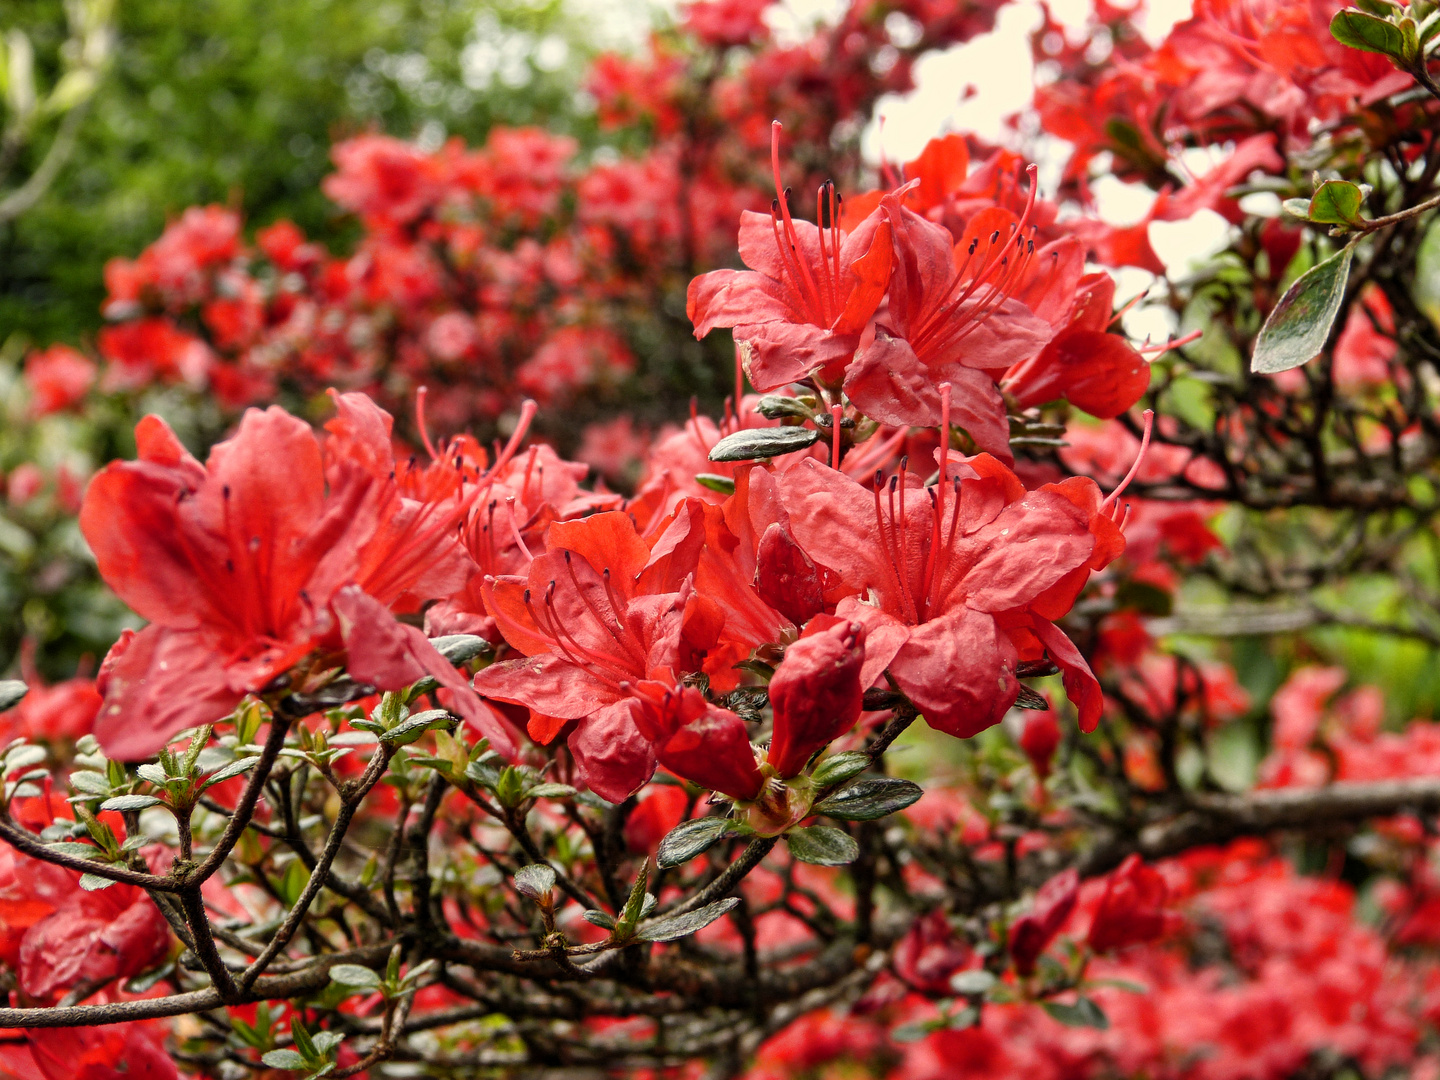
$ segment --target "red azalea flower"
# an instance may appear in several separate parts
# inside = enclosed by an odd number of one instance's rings
[[[774,732],[766,760],[782,778],[797,775],[815,752],[850,730],[859,718],[862,706],[861,670],[865,654],[865,627],[859,622],[848,622],[821,615],[809,624],[799,640],[789,647],[769,685],[769,699],[774,709]]]
[[[1089,574],[1123,550],[1123,538],[1092,480],[1075,479],[1027,492],[1013,472],[983,453],[962,463],[951,457],[943,482],[928,491],[905,467],[886,484],[878,473],[871,490],[812,460],[799,463],[781,477],[781,488],[797,541],[817,560],[837,572],[843,585],[829,593],[838,616],[867,627],[864,686],[886,669],[932,727],[966,738],[998,722],[1017,696],[1017,663],[1048,653],[1066,674],[1066,691],[1080,708],[1081,729],[1092,730],[1099,717],[1100,689],[1079,651],[1051,621],[1065,612]]]
[[[1069,868],[1047,881],[1037,892],[1032,910],[1016,919],[1011,925],[1009,935],[1009,947],[1017,973],[1026,976],[1033,974],[1039,957],[1057,934],[1075,907],[1078,898],[1079,878],[1075,868]]]
[[[1138,855],[1132,854],[1110,875],[1087,937],[1090,948],[1098,953],[1106,953],[1131,945],[1153,941],[1164,935],[1173,925],[1175,917],[1163,909],[1169,896],[1165,878],[1159,872],[1143,863]]]
[[[1014,296],[1028,278],[1035,247],[1027,216],[1018,217],[999,207],[974,215],[957,245],[948,229],[929,221],[903,206],[904,189],[883,198],[881,210],[894,230],[895,268],[889,291],[889,305],[872,342],[861,349],[843,377],[846,394],[868,417],[891,425],[937,426],[941,419],[940,384],[951,383],[953,417],[982,448],[1006,461],[1012,460],[1005,403],[994,383],[1000,372],[1042,348],[1050,337],[1050,326]]]
[[[476,674],[475,687],[484,696],[531,708],[530,735],[547,744],[569,726],[568,745],[587,784],[610,801],[621,801],[651,777],[656,753],[637,727],[634,714],[636,685],[649,681],[673,688],[681,674],[698,669],[705,650],[714,645],[725,616],[713,603],[695,594],[691,566],[676,565],[663,550],[656,559],[627,514],[607,511],[579,521],[553,523],[544,537],[548,550],[530,561],[526,575],[487,577],[483,591],[486,608],[509,644],[526,658],[497,663]]]
[[[57,344],[43,351],[33,352],[27,357],[24,370],[24,378],[31,391],[31,411],[33,415],[42,416],[63,410],[82,401],[96,380],[97,368],[92,361],[71,347]]]
[[[911,988],[923,994],[938,997],[954,996],[950,981],[957,971],[969,965],[975,955],[968,944],[958,940],[944,912],[935,909],[917,920],[895,948],[893,966],[895,973]]]
[[[660,690],[654,683],[643,686],[641,695],[631,700],[632,714],[642,734],[655,746],[657,761],[675,775],[739,800],[752,800],[759,795],[764,783],[744,721],[736,714],[711,703],[694,687]]]
[[[893,262],[890,227],[879,215],[872,215],[848,234],[839,227],[840,200],[828,183],[818,194],[819,222],[793,221],[779,175],[779,122],[773,127],[772,158],[777,198],[769,216],[747,211],[741,217],[738,248],[750,271],[718,270],[693,279],[689,287],[686,306],[698,339],[717,327],[731,327],[745,352],[745,370],[756,389],[765,392],[805,378],[821,367],[847,365],[859,343],[860,336],[884,296]]]
[[[1150,386],[1150,367],[1145,358],[1120,335],[1105,332],[1111,321],[1115,284],[1109,274],[1101,273],[1082,276],[1067,293],[1074,298],[1061,320],[1056,335],[1037,354],[1013,366],[1002,378],[1001,387],[1023,408],[1063,398],[1099,419],[1112,419],[1131,409]]]
[[[1043,782],[1050,773],[1052,760],[1062,738],[1057,718],[1052,709],[1047,709],[1026,713],[1023,720],[1023,729],[1018,741],[1023,752],[1029,760],[1037,778]]]
[[[104,1027],[40,1029],[28,1029],[25,1034],[33,1060],[42,1080],[179,1080],[180,1074],[160,1035],[149,1023],[133,1022]]]
[[[459,709],[504,753],[513,748],[507,733],[418,630],[395,623],[387,608],[420,582],[453,566],[454,529],[427,527],[425,509],[409,505],[371,472],[384,460],[374,429],[384,430],[383,412],[346,397],[327,469],[320,442],[308,425],[277,408],[247,411],[235,436],[214,446],[206,465],[199,465],[159,417],[146,417],[137,428],[138,461],[112,463],[97,475],[86,494],[79,521],[106,582],[152,625],[116,643],[102,668],[99,688],[106,700],[94,730],[109,755],[126,760],[150,755],[178,730],[217,720],[322,644],[338,648],[359,633],[350,674],[394,690],[429,673],[451,688]],[[369,436],[354,434],[368,423]]]

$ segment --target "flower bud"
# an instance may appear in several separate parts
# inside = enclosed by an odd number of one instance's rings
[[[1023,719],[1024,726],[1018,742],[1021,748],[1029,760],[1036,776],[1042,783],[1050,773],[1052,760],[1061,740],[1061,732],[1055,713],[1051,710],[1028,712]]]
[[[1072,867],[1051,878],[1037,892],[1031,912],[1016,919],[1011,925],[1009,935],[1009,947],[1017,973],[1025,977],[1034,973],[1038,959],[1062,927],[1076,905],[1079,886],[1078,872]]]
[[[1087,940],[1092,950],[1098,953],[1106,953],[1130,945],[1152,941],[1162,936],[1170,927],[1175,918],[1163,910],[1168,896],[1168,888],[1162,875],[1132,854],[1111,874],[1093,920]]]
[[[658,762],[677,776],[736,799],[751,800],[758,796],[764,784],[744,722],[738,715],[706,701],[697,690],[687,687],[676,693],[667,694],[661,708],[660,726],[663,732],[655,744]]]
[[[774,731],[767,760],[782,778],[797,775],[815,752],[854,727],[862,708],[863,689],[860,676],[864,655],[864,627],[860,624],[826,619],[814,619],[803,636],[788,648],[785,656],[769,686],[769,695],[774,714]]]
[[[758,545],[755,584],[761,599],[796,625],[801,627],[822,610],[824,605],[822,572],[795,540],[783,523],[775,522],[767,527]]]

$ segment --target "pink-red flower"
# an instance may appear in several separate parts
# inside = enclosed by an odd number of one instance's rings
[[[717,270],[693,279],[688,289],[687,312],[701,338],[717,327],[731,327],[745,354],[745,369],[753,386],[762,391],[775,389],[827,368],[821,377],[835,382],[859,345],[860,336],[886,293],[893,260],[889,223],[874,214],[848,233],[840,227],[838,200],[831,185],[821,189],[817,200],[818,222],[794,221],[779,181],[778,126],[772,153],[777,199],[769,216],[747,211],[740,217],[739,251],[750,271]]]
[[[1034,973],[1038,959],[1068,919],[1078,900],[1079,886],[1078,872],[1071,867],[1050,879],[1038,890],[1031,910],[1013,921],[1009,929],[1009,947],[1016,971],[1021,975],[1030,975]]]
[[[1065,673],[1066,690],[1079,707],[1081,728],[1090,731],[1099,719],[1100,687],[1077,649],[1052,621],[1066,612],[1091,571],[1104,565],[1123,549],[1123,539],[1092,481],[1073,480],[1028,491],[1012,472],[986,454],[964,461],[951,458],[940,483],[929,490],[906,468],[887,481],[878,474],[869,489],[815,461],[803,461],[783,474],[780,485],[795,537],[815,562],[836,573],[841,584],[829,592],[837,616],[866,626],[865,686],[885,669],[934,728],[966,738],[998,722],[1018,694],[1017,665],[1047,654]]]
[[[1131,854],[1109,877],[1086,939],[1090,948],[1098,953],[1106,953],[1128,946],[1152,941],[1164,935],[1176,923],[1173,915],[1165,910],[1168,894],[1165,878],[1155,869],[1144,864],[1138,855]]]
[[[116,644],[101,671],[100,688],[106,699],[94,731],[109,755],[127,759],[151,754],[178,730],[223,718],[246,695],[260,690],[318,648],[348,650],[351,675],[391,690],[432,674],[451,689],[458,707],[506,753],[513,745],[491,714],[417,629],[394,622],[387,608],[438,577],[465,576],[466,557],[444,512],[400,497],[390,476],[388,416],[355,395],[342,404],[337,430],[326,450],[308,425],[276,408],[247,411],[234,438],[216,444],[203,467],[158,417],[147,417],[137,428],[138,461],[112,463],[95,476],[79,519],[104,579],[150,626]]]
[[[787,648],[785,657],[768,685],[769,699],[774,711],[774,731],[766,760],[782,778],[797,775],[814,753],[851,729],[859,718],[862,706],[861,672],[865,654],[865,632],[863,624],[819,616],[808,625],[799,640]]]

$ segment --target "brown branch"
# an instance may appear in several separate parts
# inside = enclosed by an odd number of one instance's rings
[[[1116,835],[1090,851],[1080,862],[1081,875],[1090,876],[1106,873],[1133,852],[1149,860],[1171,856],[1194,847],[1286,830],[1323,828],[1409,812],[1440,814],[1440,779],[1417,779],[1371,783],[1340,782],[1318,788],[1258,792],[1242,795],[1193,795],[1178,813],[1125,836]]]

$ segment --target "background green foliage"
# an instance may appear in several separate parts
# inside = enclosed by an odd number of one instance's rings
[[[333,140],[367,129],[437,141],[453,133],[478,143],[494,123],[537,123],[583,136],[590,124],[572,108],[577,77],[583,71],[590,38],[584,20],[561,12],[559,0],[298,0],[261,4],[253,0],[119,0],[116,9],[117,38],[110,71],[85,116],[75,154],[40,203],[10,226],[0,226],[0,341],[17,333],[29,342],[81,341],[99,325],[103,263],[113,255],[135,255],[187,206],[217,202],[240,206],[252,227],[288,216],[319,240],[343,245],[348,227],[319,190]],[[35,46],[38,82],[51,83],[66,30],[63,0],[0,0],[0,29],[23,29]],[[21,178],[37,163],[49,141],[44,130],[19,160]]]

